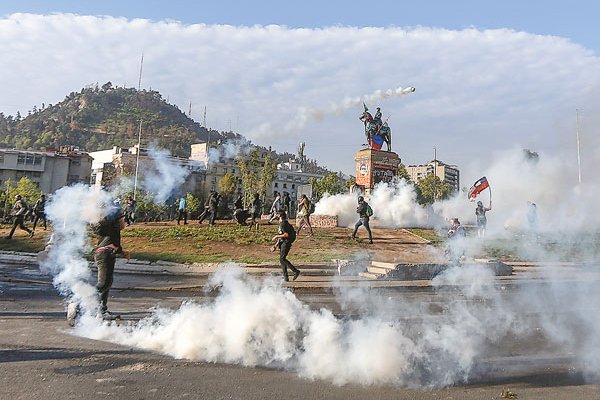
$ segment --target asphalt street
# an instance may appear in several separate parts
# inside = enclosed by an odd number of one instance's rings
[[[522,399],[600,399],[600,385],[585,379],[572,355],[547,343],[543,337],[533,335],[524,340],[506,337],[476,365],[477,373],[466,383],[444,388],[412,388],[389,386],[335,385],[326,381],[305,379],[290,371],[180,360],[151,352],[74,336],[65,321],[64,302],[50,283],[50,278],[40,273],[35,265],[0,264],[0,399],[69,399],[92,398],[153,399],[314,399],[388,399],[500,399],[502,391],[508,389]],[[175,308],[184,300],[211,302],[216,292],[196,289],[206,285],[206,275],[117,274],[110,300],[111,308],[120,312],[126,320],[134,321],[149,314],[151,308],[158,305]],[[335,291],[296,290],[295,295],[312,308],[330,308],[338,318],[353,318],[365,311],[362,304],[341,305]],[[382,296],[392,301],[398,300],[420,303],[430,309],[442,310],[452,292],[438,293],[428,288],[398,289],[380,288],[373,296]],[[399,312],[392,318],[409,320],[420,317]],[[504,295],[510,299],[510,287]],[[192,288],[174,290],[175,286]]]

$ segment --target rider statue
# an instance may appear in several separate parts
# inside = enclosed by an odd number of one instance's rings
[[[391,130],[388,125],[387,120],[383,123],[382,119],[382,115],[380,107],[377,107],[374,118],[369,112],[367,106],[363,102],[364,112],[359,118],[364,123],[365,133],[369,147],[380,150],[384,142],[387,146],[387,151],[391,151]]]

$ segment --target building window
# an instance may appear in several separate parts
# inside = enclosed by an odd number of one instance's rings
[[[4,154],[0,154],[0,163],[3,163],[4,161]]]
[[[283,183],[283,187],[284,189],[287,188],[287,184],[285,183]]]
[[[291,188],[294,189],[295,189],[295,184],[292,184]]]
[[[34,165],[41,165],[42,163],[42,156],[40,155],[35,155],[34,158]]]
[[[75,166],[79,166],[81,165],[81,161],[78,159],[72,159],[71,161],[71,165]]]
[[[25,160],[26,158],[24,154],[18,154],[17,160],[17,164],[25,164]]]
[[[225,173],[227,173],[227,168],[224,168],[223,171]]]
[[[278,182],[275,182],[274,185],[275,188],[279,187],[278,186]]]

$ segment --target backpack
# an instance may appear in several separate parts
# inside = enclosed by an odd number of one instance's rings
[[[373,211],[371,207],[367,203],[366,214],[369,217],[373,216]]]
[[[309,202],[308,213],[310,215],[312,215],[315,211],[315,206],[314,202]]]

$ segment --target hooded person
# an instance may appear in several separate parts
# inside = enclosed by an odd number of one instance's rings
[[[368,232],[369,242],[371,245],[373,242],[372,238],[372,234],[369,223],[370,217],[374,214],[369,204],[365,200],[363,196],[359,196],[358,199],[357,213],[359,214],[359,219],[355,225],[354,230],[351,236],[352,239],[355,239],[357,234],[358,228],[363,225]]]

